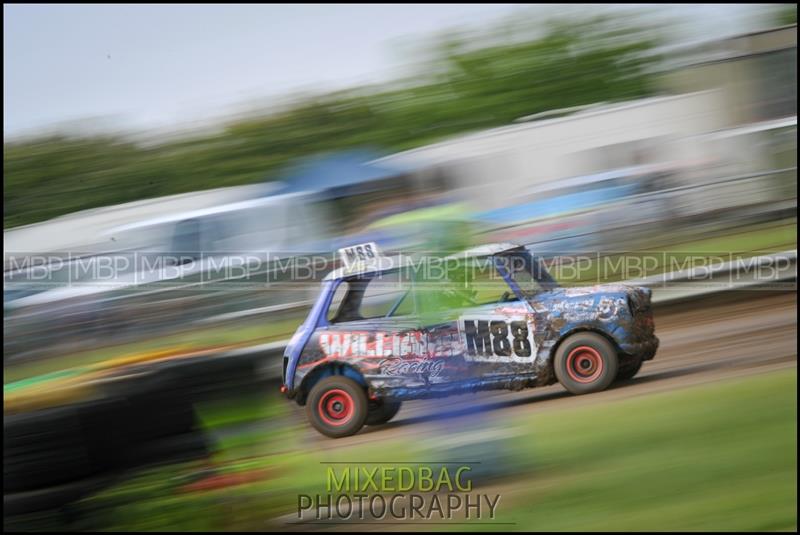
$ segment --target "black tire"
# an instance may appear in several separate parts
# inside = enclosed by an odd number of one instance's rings
[[[202,430],[169,437],[164,437],[154,440],[137,444],[135,448],[130,448],[126,451],[125,459],[121,465],[125,468],[181,462],[208,458],[214,449],[211,440]]]
[[[637,358],[632,361],[620,367],[616,377],[616,381],[624,381],[631,380],[640,370],[643,363],[642,359]]]
[[[108,397],[75,404],[10,415],[4,417],[4,493],[17,493],[55,487],[128,465],[129,458],[137,458],[138,450],[141,446],[175,437],[186,436],[199,428],[191,401],[183,396],[170,393],[169,385],[177,382],[167,375],[160,376],[150,375],[141,380],[119,384],[120,396]]]
[[[369,403],[369,409],[365,424],[368,426],[379,425],[387,423],[397,414],[401,407],[402,403],[399,401],[378,400],[374,402]]]
[[[554,359],[554,368],[556,376],[561,384],[570,392],[574,394],[585,394],[605,390],[616,378],[619,366],[617,352],[611,343],[601,335],[589,332],[580,332],[570,336],[562,342],[559,346]]]
[[[4,493],[4,523],[11,515],[21,515],[41,511],[56,509],[79,500],[106,487],[114,482],[116,476],[111,474],[103,474],[72,481],[58,485],[23,492],[9,493]]]
[[[89,476],[97,470],[89,457],[84,438],[84,427],[81,421],[78,407],[60,407],[27,414],[10,415],[4,419],[4,456],[3,481],[4,493],[29,491],[37,488],[57,485]]]
[[[358,383],[346,377],[337,375],[325,378],[316,383],[311,390],[306,401],[306,410],[307,416],[312,426],[323,435],[333,438],[339,438],[354,435],[364,426],[368,413],[368,402],[366,392]]]

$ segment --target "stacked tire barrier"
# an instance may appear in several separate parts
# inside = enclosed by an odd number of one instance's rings
[[[203,458],[211,453],[213,446],[195,413],[195,403],[226,392],[239,391],[246,386],[260,388],[259,376],[264,353],[232,351],[213,356],[175,359],[128,368],[118,377],[110,378],[92,398],[58,406],[4,415],[4,517],[59,508],[98,491],[131,469],[145,465]]]

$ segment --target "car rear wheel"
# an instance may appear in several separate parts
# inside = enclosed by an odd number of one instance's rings
[[[332,438],[339,438],[355,434],[364,426],[368,413],[368,402],[366,394],[363,388],[353,380],[343,376],[332,376],[321,380],[313,386],[306,402],[306,412],[311,425],[322,434]]]
[[[378,400],[374,402],[370,402],[368,415],[365,424],[369,426],[385,424],[391,420],[399,411],[402,403],[400,401]]]
[[[559,346],[554,359],[555,374],[561,384],[570,392],[574,394],[583,394],[601,391],[609,387],[617,376],[619,363],[616,350],[608,340],[599,334],[588,332],[582,332],[573,335],[564,340]]]

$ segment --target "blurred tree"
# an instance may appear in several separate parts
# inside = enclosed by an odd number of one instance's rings
[[[773,18],[776,25],[788,25],[797,23],[797,4],[782,4],[775,8]]]
[[[284,166],[299,156],[367,144],[395,151],[423,145],[451,135],[506,124],[520,117],[544,111],[602,101],[617,101],[647,96],[656,91],[649,68],[659,59],[651,53],[659,42],[654,29],[627,19],[596,18],[545,23],[517,21],[512,32],[506,24],[481,35],[462,32],[446,33],[419,67],[418,76],[381,87],[363,87],[334,93],[303,97],[293,105],[265,116],[233,122],[220,132],[144,147],[119,137],[74,138],[62,136],[4,143],[4,228],[31,223],[74,211],[157,196],[275,179]]]

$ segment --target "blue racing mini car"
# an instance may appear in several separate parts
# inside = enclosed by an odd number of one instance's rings
[[[402,401],[493,389],[516,390],[560,382],[570,393],[579,394],[601,391],[617,380],[631,379],[639,370],[643,361],[653,359],[659,343],[655,335],[650,289],[620,285],[562,288],[550,276],[543,261],[520,245],[500,244],[484,246],[449,256],[420,261],[400,256],[382,256],[372,242],[343,250],[343,266],[325,277],[318,299],[286,348],[283,361],[282,391],[305,407],[311,424],[321,433],[330,437],[344,437],[358,432],[362,426],[386,423],[396,414]]]

